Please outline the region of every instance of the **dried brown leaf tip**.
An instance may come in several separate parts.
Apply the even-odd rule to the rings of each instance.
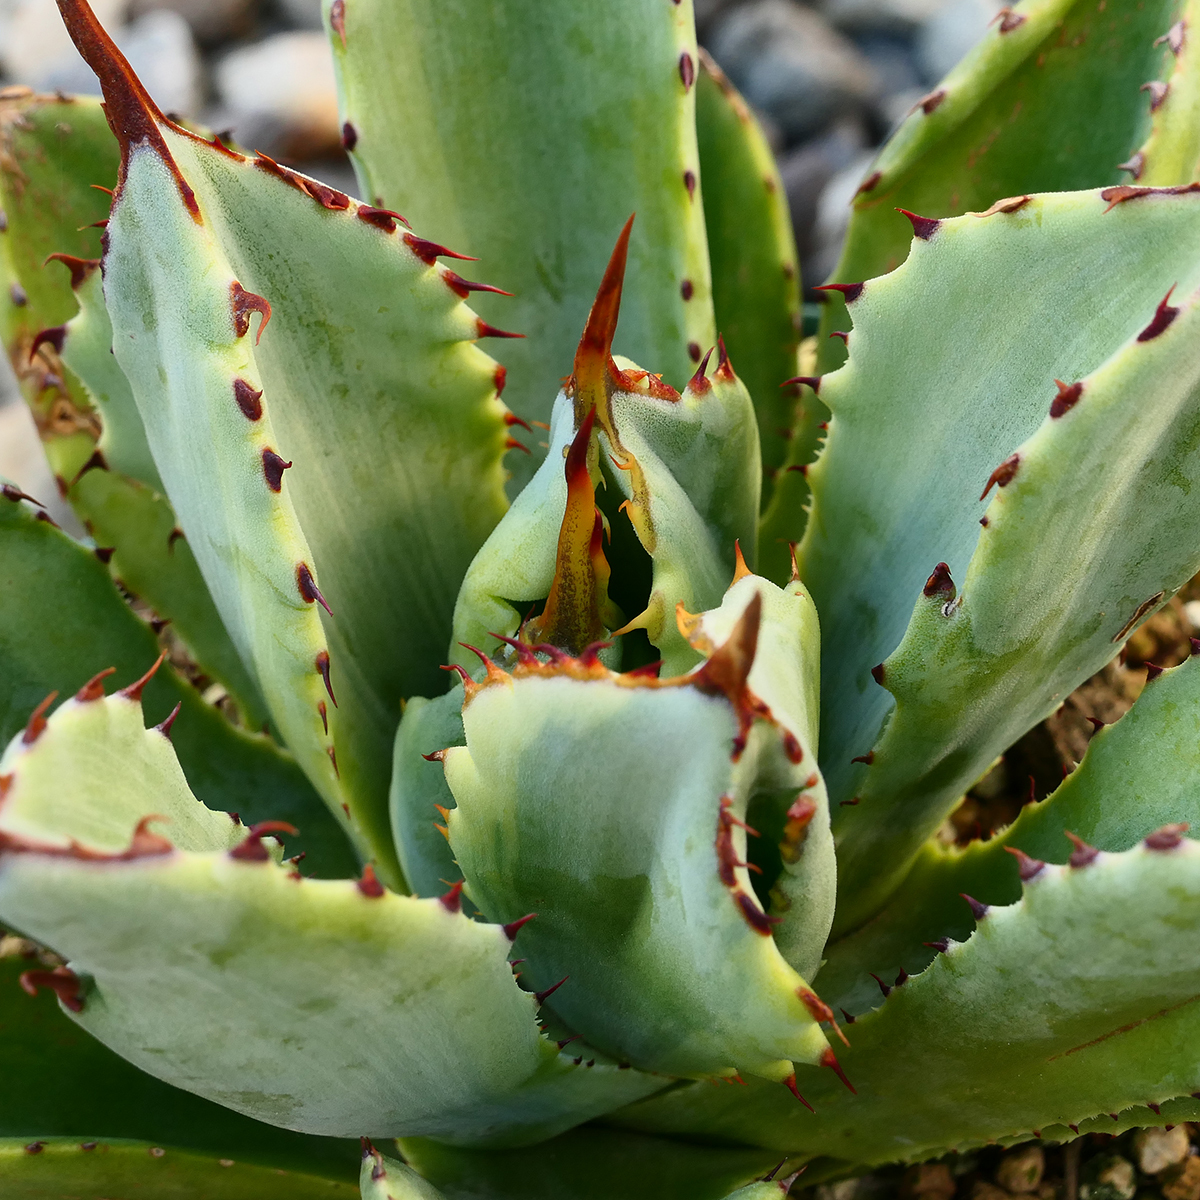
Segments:
[[[90,274],[100,266],[100,259],[86,259],[59,252],[47,255],[46,262],[57,261],[68,267],[70,272],[72,289],[77,290]]]
[[[1190,827],[1187,822],[1164,825],[1143,839],[1145,847],[1149,850],[1163,852],[1174,849],[1182,843]]]
[[[1055,383],[1058,389],[1057,394],[1051,404],[1049,414],[1052,419],[1060,418],[1073,408],[1080,398],[1083,391],[1083,382],[1076,382],[1071,385],[1056,379]]]
[[[979,499],[984,500],[994,485],[1002,488],[1007,487],[1017,473],[1020,463],[1020,456],[1014,453],[996,468],[989,477]]]
[[[1165,101],[1169,92],[1169,83],[1157,80],[1153,80],[1142,84],[1139,90],[1147,92],[1150,98],[1150,112],[1156,112]]]
[[[297,589],[305,603],[319,603],[331,617],[332,611],[316,583],[311,570],[307,563],[301,562],[296,566],[296,579]]]
[[[1028,882],[1037,877],[1045,867],[1045,862],[1031,857],[1017,847],[1007,846],[1003,848],[1017,860],[1019,876],[1022,882]]]
[[[362,876],[356,883],[357,890],[364,896],[370,899],[379,899],[385,894],[385,889],[378,879],[372,864],[368,862],[364,868]]]
[[[263,416],[262,398],[264,391],[255,389],[247,382],[240,378],[235,378],[233,382],[233,390],[236,403],[243,414],[248,420],[257,421]]]
[[[58,691],[52,691],[38,704],[29,717],[22,736],[22,744],[27,746],[33,744],[46,728],[48,723],[45,712],[58,696]]]
[[[841,293],[847,305],[851,304],[861,296],[866,286],[862,281],[854,283],[832,283],[815,287],[814,291],[836,291]]]
[[[238,338],[244,337],[249,331],[251,314],[258,313],[261,319],[255,341],[256,346],[260,341],[263,333],[271,317],[271,304],[263,297],[248,291],[237,280],[230,284],[231,306],[235,333]]]
[[[281,492],[283,475],[284,471],[292,467],[294,463],[285,460],[271,448],[264,448],[261,454],[264,477],[270,490],[275,493]]]
[[[1027,194],[1014,197],[1003,198],[996,201],[987,209],[980,212],[975,212],[967,214],[982,218],[988,217],[999,214],[1010,214],[1018,211],[1030,202],[1033,197]]]
[[[1129,160],[1118,164],[1118,169],[1127,171],[1131,174],[1134,180],[1140,179],[1144,169],[1145,163],[1145,157],[1143,152],[1139,150],[1132,155]]]
[[[874,171],[864,179],[855,192],[855,196],[867,194],[874,190],[878,185],[882,178],[882,173],[879,171]]]
[[[1091,865],[1101,853],[1099,849],[1086,843],[1083,839],[1069,831],[1064,831],[1066,836],[1075,847],[1069,859],[1069,865],[1073,868],[1081,868]]]
[[[59,7],[65,25],[79,52],[100,81],[109,123],[120,144],[122,156],[121,181],[117,189],[119,194],[130,154],[135,147],[146,146],[163,162],[175,180],[184,206],[198,225],[202,220],[195,194],[182,175],[169,150],[163,132],[164,126],[186,136],[194,137],[167,120],[105,30],[85,0],[60,0]]]
[[[940,600],[954,599],[956,595],[956,589],[952,579],[949,567],[945,562],[939,562],[925,583],[923,590],[923,595],[928,598],[936,598]]]
[[[1099,194],[1101,199],[1107,203],[1106,213],[1118,205],[1129,201],[1151,196],[1164,196],[1179,195],[1200,191],[1200,181],[1182,185],[1163,187],[1119,185],[1102,189]]]
[[[945,88],[938,88],[922,97],[916,105],[927,115],[933,113],[944,101],[947,94]]]
[[[103,698],[105,694],[103,683],[104,679],[115,673],[116,667],[108,667],[96,674],[76,692],[75,699],[81,703],[93,702]]]
[[[40,988],[46,988],[54,992],[64,1007],[73,1012],[78,1013],[83,1011],[83,985],[78,976],[66,966],[58,966],[51,970],[31,970],[23,972],[19,978],[20,987],[30,996],[36,996]],[[40,1153],[43,1143],[32,1143],[25,1147],[27,1153]]]
[[[1178,56],[1184,48],[1186,25],[1182,19],[1174,23],[1167,32],[1156,39],[1153,44],[1156,47],[1166,42],[1174,55]]]
[[[897,211],[909,219],[912,225],[914,236],[922,241],[929,241],[937,231],[941,223],[940,219],[925,217],[899,207]]]
[[[1159,304],[1151,321],[1137,336],[1137,342],[1148,342],[1163,333],[1173,322],[1180,312],[1180,308],[1168,304],[1175,289],[1174,284],[1167,294]]]
[[[271,857],[270,852],[262,842],[263,837],[269,834],[282,833],[292,836],[298,835],[298,830],[289,823],[281,821],[265,821],[254,824],[249,828],[246,839],[229,851],[229,857],[239,861],[254,862],[265,862]]]

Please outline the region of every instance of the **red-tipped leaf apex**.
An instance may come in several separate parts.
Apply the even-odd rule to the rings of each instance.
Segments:
[[[448,912],[454,914],[460,913],[462,909],[462,893],[465,881],[459,880],[451,886],[447,892],[439,896],[439,901]]]
[[[156,730],[169,740],[171,735],[171,729],[180,712],[182,703],[180,700],[175,706],[164,720],[155,726]]]
[[[510,942],[515,941],[517,935],[523,926],[538,916],[538,913],[530,913],[522,917],[517,919],[502,926],[504,932]]]
[[[851,1093],[857,1094],[856,1089],[846,1076],[831,1047],[827,1048],[821,1056],[820,1065],[832,1069],[841,1081]]]
[[[913,228],[914,236],[921,240],[928,241],[933,237],[940,225],[940,219],[924,217],[899,207],[897,210],[910,220]]]
[[[565,976],[550,987],[542,991],[534,993],[536,1001],[539,1006],[552,994],[560,988],[568,980],[569,976]]]
[[[855,283],[831,283],[817,286],[812,290],[819,291],[833,290],[842,293],[844,300],[847,305],[851,304],[861,296],[865,286],[863,282]]]
[[[594,376],[598,368],[602,371],[610,356],[619,314],[630,237],[634,219],[631,214],[619,235],[590,311],[575,355],[575,377],[578,382]]]
[[[782,1082],[794,1096],[798,1100],[811,1112],[815,1113],[815,1109],[797,1089],[796,1080],[794,1073],[785,1078]]]
[[[98,700],[104,697],[105,693],[103,682],[105,678],[115,673],[116,667],[108,667],[95,675],[76,692],[75,699],[80,702],[90,702]]]
[[[142,677],[119,691],[117,695],[132,701],[140,701],[143,690],[154,676],[167,656],[165,650]]]
[[[1091,864],[1101,853],[1099,849],[1086,843],[1083,839],[1070,831],[1063,831],[1075,848],[1069,859],[1069,865],[1073,868],[1082,868]]]
[[[85,0],[58,0],[58,6],[68,32],[81,55],[99,79],[104,96],[106,117],[122,149],[122,183],[131,149],[144,143],[162,160],[174,177],[184,205],[197,223],[201,220],[199,207],[192,189],[183,178],[166,144],[161,126],[170,125]]]
[[[1044,861],[1034,859],[1018,848],[1013,846],[1005,846],[1004,849],[1016,859],[1018,864],[1019,876],[1022,882],[1030,881],[1039,875],[1046,865]]]

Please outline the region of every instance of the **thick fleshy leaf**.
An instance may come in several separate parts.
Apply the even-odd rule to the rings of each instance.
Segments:
[[[62,1196],[77,1200],[110,1200],[115,1196],[135,1197],[139,1200],[181,1200],[202,1195],[206,1200],[354,1200],[359,1194],[353,1183],[336,1181],[295,1171],[266,1167],[145,1142],[26,1138],[0,1140],[0,1188],[10,1200],[41,1200]]]
[[[584,1067],[564,1057],[536,1028],[537,998],[519,989],[506,958],[512,941],[501,928],[471,921],[461,911],[456,896],[425,900],[391,894],[369,872],[360,882],[307,880],[263,845],[259,826],[227,851],[229,822],[187,796],[165,738],[156,730],[144,731],[141,757],[116,752],[92,726],[128,724],[130,700],[116,696],[61,705],[45,724],[15,738],[5,755],[5,829],[0,841],[0,919],[66,957],[69,973],[55,988],[77,1022],[131,1062],[159,1078],[261,1120],[303,1132],[339,1136],[417,1133],[469,1140],[537,1140],[662,1086],[661,1081],[605,1063]],[[109,850],[124,813],[141,812],[120,851]],[[110,811],[119,790],[123,811]]]
[[[783,703],[778,721],[747,684],[765,605],[746,579],[741,593],[711,626],[734,625],[732,634],[696,674],[661,681],[644,675],[616,675],[590,654],[543,664],[527,651],[510,676],[492,664],[483,683],[468,685],[463,717],[467,746],[444,751],[445,776],[457,803],[447,820],[451,845],[465,876],[467,892],[491,920],[510,922],[536,911],[519,936],[526,975],[538,989],[555,989],[551,1007],[572,1033],[639,1067],[676,1074],[709,1075],[749,1071],[778,1081],[795,1077],[793,1063],[827,1063],[833,1058],[818,1023],[826,1011],[778,949],[745,865],[748,804],[759,790],[782,794],[785,809],[803,788],[816,785]],[[812,941],[797,954],[815,967],[831,916],[832,849],[816,797],[802,797],[786,870],[812,873],[817,920],[795,919]]]
[[[22,973],[44,969],[40,962],[16,956],[0,958],[0,1076],[20,1083],[0,1090],[0,1137],[30,1141],[35,1138],[76,1138],[76,1142],[118,1136],[165,1146],[194,1149],[227,1158],[352,1182],[358,1167],[358,1143],[298,1134],[257,1122],[164,1083],[132,1066],[67,1019],[47,987],[31,997],[18,985]]]
[[[211,810],[194,800],[165,730],[144,727],[141,703],[136,688],[105,697],[101,685],[87,686],[57,708],[50,720],[38,709],[23,732],[12,740],[0,758],[3,798],[0,810],[0,852],[27,843],[68,855],[77,842],[102,856],[116,855],[130,847],[131,832],[152,812],[145,807],[147,795],[154,795],[154,828],[169,831],[172,844],[185,851],[230,850],[245,840],[245,830],[227,814]]]
[[[1083,866],[1044,866],[1014,906],[989,909],[966,944],[952,944],[921,974],[892,989],[881,1009],[858,1019],[847,1031],[852,1044],[842,1062],[858,1093],[852,1097],[823,1074],[808,1090],[816,1116],[781,1105],[772,1088],[751,1081],[746,1091],[693,1086],[652,1099],[611,1118],[650,1132],[739,1139],[809,1157],[828,1155],[862,1163],[924,1159],[948,1149],[1038,1133],[1066,1140],[1068,1123],[1099,1132],[1197,1119],[1200,1102],[1188,1096],[1200,1088],[1200,1003],[1200,844],[1183,839],[1166,849],[1140,846],[1121,854],[1099,854]]]
[[[242,725],[250,729],[262,729],[268,718],[261,695],[224,628],[186,537],[181,536],[170,502],[150,488],[113,470],[93,469],[82,475],[68,490],[68,498],[100,548],[107,554],[110,572],[123,590],[149,606],[158,620],[168,622],[203,676],[216,680],[235,700]]]
[[[101,433],[97,447],[103,464],[161,494],[163,487],[147,441],[144,426],[128,381],[114,357],[111,321],[105,306],[99,260],[81,261],[69,260],[62,265],[70,271],[71,286],[79,307],[50,344],[58,346],[62,362],[86,389],[88,397],[101,422]]]
[[[434,700],[416,697],[409,701],[397,733],[391,787],[391,816],[400,862],[413,895],[439,896],[461,875],[445,834],[443,809],[452,808],[454,801],[438,761],[428,757],[447,747],[465,745],[461,713],[464,691],[459,685]]]
[[[452,1148],[422,1139],[404,1139],[400,1144],[406,1158],[450,1200],[610,1200],[614,1195],[639,1200],[721,1200],[728,1191],[778,1166],[780,1157],[772,1151],[722,1145],[719,1138],[705,1144],[647,1137],[624,1131],[591,1126],[580,1128],[529,1150],[480,1151]]]
[[[113,354],[111,327],[103,300],[98,259],[79,256],[81,252],[99,253],[99,229],[87,228],[83,242],[76,227],[108,213],[106,191],[88,186],[98,170],[107,183],[115,183],[118,147],[95,101],[28,99],[14,109],[21,118],[1,116],[0,201],[14,210],[2,243],[34,290],[20,309],[21,322],[5,335],[15,368],[23,382],[53,469],[82,523],[115,558],[110,567],[121,583],[172,625],[204,672],[232,693],[249,728],[261,728],[266,720],[264,705],[223,628],[187,546],[176,547],[175,517],[165,499],[130,387]],[[94,467],[108,467],[122,479],[93,474]],[[56,116],[52,143],[46,126]],[[0,103],[2,115],[12,102]]]
[[[673,620],[677,603],[696,611],[716,606],[734,571],[739,547],[753,562],[761,475],[753,403],[722,349],[715,371],[707,376],[708,356],[682,394],[611,351],[621,302],[632,217],[614,248],[575,355],[574,370],[555,402],[547,459],[471,564],[457,602],[452,663],[474,664],[470,646],[487,647],[492,634],[550,642],[574,654],[611,633],[641,629],[660,653],[666,674],[683,672],[698,660]],[[530,623],[527,618],[544,598],[546,608]]]
[[[942,221],[916,240],[908,260],[890,275],[869,281],[852,303],[857,318],[848,365],[821,381],[820,394],[834,412],[825,452],[809,472],[815,504],[800,552],[801,573],[822,616],[822,764],[832,799],[840,844],[858,837],[849,827],[867,825],[866,809],[850,805],[873,769],[851,761],[870,752],[893,701],[871,674],[900,642],[909,614],[938,562],[947,563],[952,579],[962,581],[980,535],[981,492],[993,469],[1039,428],[1056,394],[1055,379],[1078,382],[1145,327],[1172,283],[1185,296],[1200,283],[1200,262],[1184,253],[1200,217],[1200,195],[1158,195],[1111,206],[1098,192],[1031,198],[1012,211]],[[864,473],[863,463],[889,463],[889,468]],[[1005,297],[1001,320],[995,298]]]
[[[83,262],[100,254],[101,222],[108,214],[109,199],[105,189],[115,186],[119,152],[96,99],[38,96],[18,91],[0,100],[0,244],[0,336],[35,418],[54,473],[69,481],[93,452],[100,428],[85,390],[63,369],[53,340],[45,341],[32,353],[38,333],[63,325],[76,311],[67,275],[60,266],[46,265],[48,255],[59,253]]]
[[[717,326],[751,396],[757,413],[765,480],[764,503],[769,499],[774,472],[782,466],[792,436],[812,438],[816,425],[797,414],[795,397],[780,386],[796,373],[800,326],[800,286],[797,255],[786,198],[773,154],[752,111],[712,59],[701,50],[696,89],[696,122],[703,181],[703,200],[713,284],[713,304]]]
[[[486,320],[527,336],[505,346],[510,404],[523,418],[547,420],[614,238],[631,212],[638,214],[625,324],[618,349],[681,386],[715,338],[694,120],[696,51],[691,2],[646,5],[642,0],[615,0],[600,13],[567,0],[411,0],[403,4],[372,0],[324,5],[341,93],[343,133],[367,200],[401,210],[423,234],[478,259],[484,279],[515,294],[511,300],[479,295],[475,301]],[[536,457],[509,462],[517,487],[530,478],[537,462]]]
[[[1184,292],[1174,307],[1170,297],[1142,311],[1143,328],[1094,372],[1065,376],[1040,428],[998,467],[996,488],[958,597],[947,580],[925,588],[900,647],[884,663],[881,682],[896,698],[896,708],[876,747],[856,806],[843,819],[839,858],[843,894],[855,897],[839,914],[839,926],[852,929],[900,879],[916,851],[994,759],[1117,653],[1133,629],[1200,569],[1200,539],[1183,532],[1200,526],[1200,363],[1194,344],[1200,329],[1200,293]],[[1138,203],[1152,205],[1175,197],[1146,197]]]
[[[751,796],[747,815],[758,836],[747,840],[747,853],[759,872],[759,892],[770,892],[774,940],[787,962],[806,978],[816,975],[834,915],[836,868],[826,791],[814,755],[819,723],[819,628],[815,607],[799,581],[793,578],[783,590],[759,577],[742,573],[726,594],[720,606],[696,617],[681,612],[680,619],[693,647],[708,656],[733,637],[750,601],[756,596],[763,607],[756,648],[746,685],[795,739],[788,753],[800,770],[790,781],[772,780],[766,790]],[[803,780],[801,792],[785,785]]]
[[[1160,77],[1170,55],[1162,39],[1181,9],[1181,0],[1155,0],[1138,6],[1098,5],[1090,0],[1023,0],[1005,11],[963,61],[917,105],[884,147],[856,196],[846,241],[832,280],[851,284],[888,272],[905,258],[910,233],[900,209],[937,219],[986,209],[1004,197],[1126,183],[1137,173],[1133,155],[1148,130],[1151,99],[1142,85]],[[833,291],[821,323],[820,367],[827,371],[843,362],[844,350],[830,332],[850,328],[843,298]],[[1184,184],[1191,176],[1156,181]]]
[[[1165,673],[1145,688],[1130,712],[1113,726],[1102,728],[1093,737],[1083,762],[1046,801],[1024,808],[1015,823],[986,842],[973,842],[960,852],[929,842],[887,907],[860,929],[831,944],[816,983],[830,1004],[858,1014],[877,1004],[879,991],[871,972],[889,981],[902,971],[914,974],[925,967],[934,955],[933,943],[944,937],[965,940],[974,924],[972,911],[962,898],[965,892],[984,904],[1011,904],[1020,894],[1019,864],[1010,849],[1017,848],[1036,861],[1067,862],[1076,849],[1067,832],[1105,851],[1122,851],[1163,826],[1183,823],[1200,830],[1200,801],[1193,783],[1200,768],[1200,661],[1194,659]]]
[[[108,229],[105,286],[118,362],[129,379],[167,492],[234,643],[256,677],[277,727],[322,794],[374,856],[391,883],[400,880],[385,813],[392,738],[404,694],[433,689],[460,575],[503,509],[504,406],[496,399],[497,365],[471,343],[487,331],[460,298],[454,279],[433,262],[439,249],[397,228],[397,219],[259,158],[253,160],[185,132],[159,113],[81,0],[62,0],[68,27],[101,79],[126,158]]]
[[[443,1194],[406,1164],[381,1154],[367,1144],[363,1156],[360,1173],[361,1200],[445,1200]]]
[[[114,686],[131,685],[152,666],[161,651],[150,629],[121,601],[99,559],[17,501],[0,500],[0,668],[6,683],[0,707],[0,741],[6,743],[25,726],[32,711],[52,692],[68,697],[88,677],[115,667]],[[141,697],[152,721],[164,720],[178,703],[181,712],[171,727],[172,742],[192,791],[211,808],[239,812],[248,824],[267,819],[286,821],[301,830],[300,836],[286,839],[289,853],[305,852],[305,871],[332,878],[356,874],[357,862],[342,832],[293,760],[267,738],[237,731],[167,664],[145,684]]]
[[[1200,16],[1200,9],[1195,0],[1184,0],[1177,10],[1178,19],[1159,41],[1166,43],[1173,57],[1166,57],[1160,77],[1143,85],[1151,100],[1151,129],[1148,138],[1132,160],[1134,181],[1140,185],[1172,186],[1195,180],[1200,169],[1200,72],[1197,68],[1195,33]]]
[[[729,1194],[726,1200],[778,1200],[782,1196],[787,1196],[789,1189],[790,1183],[786,1178],[781,1180],[758,1181]]]

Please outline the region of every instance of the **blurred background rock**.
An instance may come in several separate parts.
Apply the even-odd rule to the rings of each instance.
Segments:
[[[880,143],[916,103],[982,35],[1001,6],[997,0],[694,0],[699,38],[756,110],[776,152],[793,216],[806,292],[828,276],[838,258],[853,195]],[[164,111],[189,118],[356,195],[353,173],[340,146],[334,77],[320,18],[320,0],[92,0],[93,7]],[[0,87],[24,85],[43,91],[98,92],[98,84],[69,41],[53,0],[0,0]],[[0,472],[43,499],[49,479],[31,477],[39,458],[31,424],[17,398],[6,364],[0,363]]]

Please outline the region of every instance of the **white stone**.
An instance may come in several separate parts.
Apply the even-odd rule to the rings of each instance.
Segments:
[[[101,0],[92,6],[157,104],[165,111],[194,116],[202,97],[204,77],[189,26],[178,14],[166,10],[150,12],[126,27],[120,24],[126,5],[125,0]],[[45,92],[58,90],[68,94],[99,94],[99,82],[70,42],[53,0],[7,0],[14,5],[7,31],[0,24],[0,52],[7,77]]]
[[[251,30],[258,0],[131,0],[130,15],[135,18],[154,11],[165,10],[174,12],[186,20],[194,35],[202,41],[208,43],[244,36]]]
[[[754,0],[722,15],[712,33],[708,48],[744,96],[756,108],[769,114],[793,143],[820,131],[836,116],[861,107],[875,96],[878,84],[871,65],[851,42],[831,28],[817,12],[786,0]]]
[[[323,32],[290,32],[273,36],[255,44],[234,51],[221,60],[215,71],[218,95],[240,144],[293,158],[314,158],[336,152],[340,138],[337,97],[330,47]]]
[[[985,34],[1003,5],[1002,0],[950,0],[934,12],[918,31],[914,46],[917,63],[927,84],[932,85],[940,81]]]
[[[54,0],[0,0],[0,67],[9,80],[38,87],[41,75],[61,62],[80,61],[64,25]],[[92,7],[101,23],[111,31],[122,25],[127,7],[127,0],[96,0]],[[94,83],[88,90],[98,90]]]
[[[861,31],[911,32],[927,21],[947,4],[947,0],[824,0],[821,11],[837,28],[857,33]]]
[[[312,30],[319,30],[323,29],[321,0],[281,0],[283,10],[289,22],[299,29]]]
[[[1133,1144],[1139,1168],[1143,1173],[1153,1175],[1185,1159],[1191,1151],[1187,1125],[1176,1125],[1172,1129],[1150,1128],[1141,1130],[1135,1135]]]

